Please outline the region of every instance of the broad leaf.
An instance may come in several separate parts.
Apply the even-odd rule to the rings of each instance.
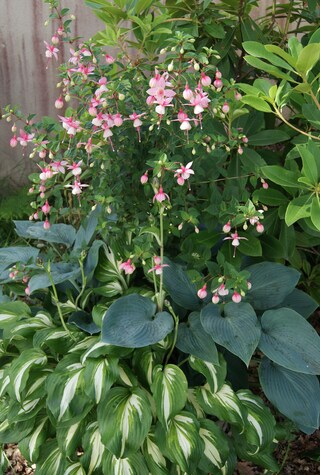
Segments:
[[[261,171],[266,178],[279,185],[284,187],[288,187],[299,188],[300,186],[298,180],[300,173],[299,173],[284,169],[285,168],[275,165],[268,166],[262,167]]]
[[[204,449],[202,457],[199,464],[200,468],[207,473],[210,472],[214,473],[217,469],[222,469],[227,459],[229,452],[229,447],[227,438],[223,431],[212,421],[207,419],[202,419],[200,422],[200,427],[199,434],[204,444]]]
[[[265,146],[282,142],[286,141],[290,139],[290,136],[286,133],[280,130],[274,129],[270,130],[265,130],[261,131],[256,134],[249,137],[250,145],[257,146]]]
[[[101,440],[101,437],[97,421],[94,421],[87,426],[84,434],[82,442],[82,446],[84,451],[84,455],[80,459],[85,468],[88,474],[94,473],[98,472],[101,467],[107,451]]]
[[[272,112],[272,109],[270,105],[264,100],[260,97],[255,96],[251,95],[247,95],[243,97],[242,96],[241,102],[252,107],[257,110],[263,112]]]
[[[285,217],[285,222],[287,226],[290,226],[299,220],[310,216],[311,210],[310,208],[312,203],[311,199],[312,195],[308,193],[297,197],[290,201],[286,210]]]
[[[20,301],[13,302],[0,303],[0,328],[5,328],[6,324],[10,324],[15,321],[19,320],[22,317],[30,317],[30,309],[27,304]]]
[[[58,475],[65,474],[65,469],[67,461],[57,445],[56,441],[52,440],[45,443],[42,448],[40,460],[37,461],[37,475]]]
[[[266,311],[261,318],[261,324],[262,330],[261,339],[259,343],[259,349],[267,355],[271,360],[288,369],[299,372],[309,374],[320,374],[320,337],[306,319],[293,310],[285,308],[279,308]]]
[[[140,452],[135,453],[125,458],[118,458],[110,452],[107,452],[103,462],[103,473],[110,475],[149,475],[149,471],[142,456]]]
[[[218,352],[214,341],[208,333],[204,329],[200,320],[200,315],[197,311],[190,314],[187,323],[179,323],[178,335],[176,344],[177,348],[185,353],[193,355],[214,364],[219,364]]]
[[[315,300],[302,290],[298,289],[294,289],[293,292],[286,296],[286,298],[276,307],[279,308],[285,307],[293,310],[304,317],[304,318],[308,318],[318,308],[318,304]]]
[[[68,324],[73,324],[77,327],[89,334],[91,335],[93,334],[100,333],[101,329],[101,328],[96,325],[93,320],[91,315],[88,313],[84,311],[78,311],[73,313],[72,313],[68,320]]]
[[[224,316],[220,313],[220,307],[214,304],[207,305],[201,312],[201,322],[206,332],[209,333],[215,342],[224,347],[244,361],[247,367],[253,354],[258,344],[261,331],[259,323],[254,310],[250,304],[241,302],[237,304],[229,301],[223,308]]]
[[[250,281],[253,286],[248,293],[248,298],[254,308],[258,310],[265,310],[279,305],[294,289],[300,277],[300,273],[296,270],[277,263],[267,262],[262,262],[248,267],[245,270],[251,273]]]
[[[104,399],[98,404],[98,420],[101,437],[102,442],[115,457],[127,457],[137,451],[143,442],[149,431],[151,425],[152,417],[150,403],[145,391],[139,388],[134,388],[114,387],[109,391]]]
[[[98,218],[101,213],[102,209],[101,205],[98,204],[95,209],[91,211],[78,230],[75,237],[74,249],[80,248],[84,248],[88,245],[92,238],[97,227],[98,223]]]
[[[119,375],[118,363],[118,359],[110,356],[109,357],[93,359],[90,358],[86,360],[85,368],[83,376],[85,383],[85,393],[98,404],[103,396],[107,395],[106,394],[117,379]]]
[[[76,231],[74,227],[70,225],[63,224],[53,224],[48,230],[44,229],[42,222],[34,223],[29,222],[31,221],[14,221],[14,222],[18,236],[28,239],[34,239],[41,240],[52,243],[64,244],[65,246],[70,247],[75,240],[76,235]]]
[[[55,285],[63,282],[75,280],[81,275],[80,267],[68,263],[59,262],[51,264],[51,277]],[[46,288],[51,286],[51,280],[46,272],[42,272],[33,276],[32,276],[29,282],[29,286],[31,293],[37,290]]]
[[[164,312],[156,313],[156,305],[148,298],[136,294],[132,294],[121,298],[114,302],[107,311],[104,317],[102,325],[102,342],[125,347],[137,348],[147,346],[159,342],[169,334],[173,329],[173,320],[171,316],[168,312]]]
[[[150,472],[154,475],[169,475],[169,469],[167,468],[168,462],[164,456],[160,448],[157,443],[154,432],[155,431],[151,430],[148,435],[144,443],[143,448],[143,454],[146,462],[148,466]]]
[[[61,451],[66,457],[70,457],[74,454],[76,450],[81,444],[84,428],[84,420],[80,420],[70,425],[58,424],[56,430],[56,436],[59,447]]]
[[[167,291],[174,302],[179,305],[183,308],[190,310],[195,310],[199,309],[201,302],[197,295],[197,290],[195,286],[191,281],[181,266],[171,261],[167,258],[165,258],[165,263],[168,264],[168,267],[164,267],[163,272],[164,285]]]
[[[49,418],[45,417],[36,424],[31,434],[19,442],[19,448],[24,456],[30,461],[34,463],[38,459],[39,455],[39,451],[40,451],[47,437],[47,424]]]
[[[316,376],[299,373],[284,368],[264,357],[260,365],[259,372],[260,382],[265,395],[280,412],[300,426],[303,431],[302,426],[315,430],[319,427],[320,417],[320,387],[318,379]]]
[[[320,44],[313,43],[304,47],[300,53],[297,60],[296,65],[296,70],[304,76],[306,76],[309,72],[316,64],[320,58]]]
[[[222,387],[225,381],[226,376],[227,372],[227,367],[226,362],[223,357],[221,353],[219,353],[219,360],[218,364],[213,364],[207,361],[191,356],[189,358],[189,363],[192,368],[197,371],[204,375],[207,381],[212,392],[215,393],[219,391]]]
[[[11,266],[19,262],[26,264],[30,262],[34,262],[38,256],[40,250],[32,247],[33,246],[23,247],[18,246],[16,247],[8,247],[0,249],[0,274],[6,269]]]
[[[34,367],[40,367],[44,366],[47,362],[47,357],[42,351],[34,349],[29,349],[22,352],[19,357],[14,360],[10,368],[10,391],[13,397],[15,397],[18,402],[22,402],[22,393],[26,386],[27,381],[29,377],[30,370]]]

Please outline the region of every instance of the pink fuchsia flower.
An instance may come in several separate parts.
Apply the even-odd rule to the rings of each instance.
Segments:
[[[217,78],[217,80],[216,78],[213,84],[215,88],[216,87],[217,89],[221,89],[223,85],[223,83],[222,83],[221,79]]]
[[[120,127],[123,123],[123,121],[122,117],[120,113],[118,113],[112,116],[112,117],[114,124],[116,127]]]
[[[168,98],[154,102],[158,104],[155,109],[156,113],[160,116],[162,116],[164,115],[166,111],[166,107],[172,107],[173,105],[172,103],[171,105],[172,98]]]
[[[78,63],[78,66],[79,67],[70,69],[70,71],[75,72],[81,73],[84,77],[85,78],[89,75],[93,74],[95,67],[91,65],[85,65],[81,63]]]
[[[211,78],[208,76],[203,72],[201,74],[201,82],[202,86],[210,86],[211,82]]]
[[[185,180],[189,179],[191,175],[194,175],[194,171],[191,169],[193,162],[189,162],[186,166],[183,166],[181,163],[181,168],[176,170],[176,173],[181,175],[181,177]]]
[[[46,46],[46,50],[45,54],[48,59],[55,57],[56,60],[58,60],[58,56],[57,54],[59,51],[59,49],[55,47],[55,45],[54,44],[50,45],[45,40],[44,42]]]
[[[224,233],[229,233],[231,229],[231,224],[230,219],[223,227],[222,229]]]
[[[20,129],[20,135],[17,139],[17,141],[19,141],[21,146],[25,147],[30,142],[31,142],[34,137],[34,134],[29,134],[24,131],[25,130]]]
[[[197,294],[200,299],[205,299],[207,296],[207,289],[206,291],[207,286],[205,283],[202,288],[198,290]]]
[[[234,256],[235,258],[236,249],[240,244],[240,240],[247,240],[247,238],[238,236],[238,233],[231,233],[231,236],[226,237],[222,240],[232,240],[232,242],[231,243],[234,248],[233,258]]]
[[[86,184],[82,184],[80,181],[76,180],[75,180],[73,184],[69,184],[65,186],[67,187],[71,187],[72,189],[72,194],[75,195],[80,195],[82,192],[82,188],[90,186]]]
[[[169,267],[169,265],[167,264],[161,264],[161,258],[158,256],[154,256],[153,258],[155,266],[151,268],[148,272],[149,273],[154,271],[157,275],[163,274],[162,273],[162,269],[165,267]]]
[[[225,284],[223,283],[222,283],[217,290],[218,295],[223,296],[225,296],[229,294],[229,290],[225,288]]]
[[[111,64],[114,63],[115,60],[114,57],[108,54],[106,54],[105,57],[107,64]]]
[[[75,176],[79,176],[80,175],[82,171],[81,167],[82,163],[82,160],[81,160],[77,163],[78,162],[73,162],[73,164],[67,166],[68,170],[71,170],[73,175]]]
[[[166,199],[170,200],[168,194],[164,193],[163,189],[160,185],[158,192],[154,195],[153,199],[153,203],[154,201],[158,201],[160,204],[163,200],[164,202]]]
[[[63,160],[61,161],[57,161],[50,163],[50,167],[51,166],[53,171],[56,173],[60,172],[60,173],[64,174],[65,172],[65,166],[67,165],[67,161]]]
[[[45,203],[41,208],[42,212],[46,215],[50,213],[51,208],[48,202],[48,201],[47,199]]]
[[[134,113],[129,116],[129,119],[133,121],[133,125],[136,129],[138,134],[138,139],[140,143],[141,141],[140,131],[142,123],[142,122],[140,118],[144,115],[144,113],[140,114],[135,113],[137,112],[132,112]]]
[[[43,227],[45,230],[49,230],[50,228],[50,223],[47,217],[46,220],[44,222]]]
[[[17,146],[18,142],[16,135],[15,135],[11,138],[10,142],[10,146],[13,148]]]
[[[216,293],[214,293],[212,297],[212,303],[215,304],[219,303],[220,299],[218,294]]]
[[[193,92],[188,85],[187,83],[183,92],[183,98],[186,100],[191,101],[193,97]]]
[[[62,109],[64,105],[61,95],[55,102],[55,108],[58,109]]]
[[[79,121],[75,120],[71,117],[68,117],[58,116],[60,120],[62,123],[63,128],[66,130],[68,135],[70,135],[74,136],[78,132],[81,130],[80,123]]]
[[[174,176],[177,177],[177,182],[179,186],[183,186],[185,182],[185,181],[180,174],[176,173],[175,174]]]
[[[240,294],[236,291],[234,291],[232,296],[232,300],[234,303],[238,303],[241,302],[242,298]]]
[[[259,233],[263,233],[264,231],[264,227],[262,223],[258,222],[256,226],[256,231]]]
[[[140,178],[141,185],[142,183],[143,185],[147,183],[148,181],[148,177],[147,173],[144,173]]]
[[[222,109],[221,109],[224,114],[228,113],[230,110],[230,108],[227,102],[225,102],[222,107]]]
[[[132,274],[135,270],[135,267],[133,263],[132,265],[131,259],[128,259],[128,260],[124,262],[119,265],[120,270],[124,270],[125,274],[128,275]]]
[[[172,99],[176,94],[173,90],[165,87],[172,87],[171,83],[167,81],[168,77],[167,72],[162,75],[156,73],[155,77],[149,82],[153,85],[147,90],[147,94],[152,97],[154,97],[155,101],[159,103],[168,98]]]
[[[210,102],[211,102],[207,94],[200,90],[199,91],[190,101],[190,105],[194,107],[194,114],[197,115],[201,114],[204,110],[204,109],[208,108]]]
[[[27,296],[29,296],[31,293],[30,287],[28,286],[27,286],[24,291]]]

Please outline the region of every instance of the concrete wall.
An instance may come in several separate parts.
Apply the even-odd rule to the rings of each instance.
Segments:
[[[47,71],[46,64],[44,39],[50,41],[53,31],[52,24],[45,28],[44,23],[48,16],[49,10],[48,5],[44,5],[42,0],[0,0],[0,107],[9,104],[20,104],[23,111],[27,113],[36,113],[39,118],[44,115],[55,115],[54,102],[58,93],[56,86],[56,61],[51,61]],[[20,145],[13,149],[9,148],[9,141],[12,135],[10,126],[2,121],[0,125],[0,194],[16,188],[21,184],[27,182],[27,177],[32,169],[32,163],[28,156],[23,157]],[[68,7],[76,15],[75,28],[75,36],[81,35],[86,39],[90,38],[95,32],[103,28],[103,24],[84,4],[84,0],[62,0],[63,6]],[[272,4],[271,0],[264,0],[259,2],[259,13],[264,14],[266,6]],[[68,51],[64,51],[64,57],[68,58]]]

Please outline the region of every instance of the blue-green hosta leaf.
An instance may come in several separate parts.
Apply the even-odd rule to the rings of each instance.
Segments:
[[[253,307],[258,310],[265,310],[279,305],[294,289],[299,280],[300,274],[297,270],[285,266],[281,264],[269,262],[261,262],[248,267],[245,270],[251,273],[250,281],[252,285],[251,290],[247,294]]]
[[[189,278],[180,265],[176,264],[168,258],[165,258],[165,263],[169,266],[163,268],[163,274],[164,284],[165,288],[174,302],[179,305],[183,308],[190,310],[198,310],[201,305],[201,300],[198,298],[196,286],[191,282]]]
[[[50,440],[43,444],[40,460],[37,461],[37,475],[58,475],[65,474],[65,468],[67,461],[57,445],[56,440]]]
[[[0,304],[0,329],[6,328],[6,324],[12,325],[10,324],[17,321],[21,318],[26,317],[30,317],[31,315],[30,309],[27,304],[22,302],[18,301],[16,302],[8,302]]]
[[[135,388],[114,387],[109,391],[104,399],[98,404],[98,420],[102,441],[109,451],[117,457],[126,457],[137,451],[143,442],[150,428],[152,419],[151,407],[145,391],[139,388]]]
[[[32,433],[25,438],[19,442],[19,448],[23,455],[30,461],[34,463],[38,458],[40,450],[47,437],[47,427],[48,417],[44,417],[46,418],[41,418],[38,422],[34,427]]]
[[[272,362],[268,358],[264,357],[260,365],[259,370],[260,383],[265,394],[272,403],[280,412],[300,426],[302,431],[302,426],[315,430],[319,427],[320,419],[320,387],[318,378],[313,375],[298,373],[287,369]]]
[[[224,317],[220,312],[220,307],[214,304],[208,304],[201,312],[201,322],[205,330],[212,338],[215,342],[226,348],[232,353],[239,357],[248,366],[251,358],[259,342],[261,332],[260,325],[254,310],[250,304],[242,302],[238,303],[229,302],[224,307]]]
[[[107,393],[113,384],[117,379],[119,374],[118,363],[118,359],[113,357],[104,357],[106,358],[92,359],[87,359],[84,371],[85,390],[86,394],[98,404],[103,396]]]
[[[79,228],[75,236],[74,249],[78,249],[78,248],[82,249],[86,247],[90,242],[93,236],[98,224],[98,218],[101,213],[102,209],[101,205],[97,205],[89,214]]]
[[[38,256],[40,250],[30,246],[18,246],[14,247],[8,247],[0,249],[0,273],[1,273],[10,266],[14,265],[18,262],[23,263],[21,264],[26,264],[30,262],[34,262]]]
[[[101,329],[94,322],[91,315],[88,313],[84,311],[79,311],[72,313],[68,320],[68,324],[73,324],[79,328],[87,333],[92,334],[100,333]]]
[[[156,313],[156,306],[149,298],[143,297],[137,294],[133,294],[117,299],[110,307],[105,314],[102,325],[102,342],[125,347],[137,348],[150,345],[160,341],[173,330],[173,320],[171,315],[167,312],[162,312]]]
[[[275,428],[276,422],[270,410],[258,396],[254,395],[251,391],[244,389],[237,391],[237,395],[240,400],[247,410],[247,423],[244,435],[248,443],[252,448],[251,453],[256,453],[264,449],[271,444],[275,436]]]
[[[192,368],[197,371],[204,375],[212,392],[215,393],[219,391],[222,387],[225,381],[226,376],[227,372],[227,367],[226,362],[221,354],[219,354],[218,366],[190,355],[189,359],[189,363]]]
[[[311,297],[303,291],[299,289],[295,289],[276,307],[279,308],[284,307],[289,308],[295,311],[307,319],[318,307],[318,303]]]
[[[222,469],[227,460],[229,452],[229,447],[227,438],[220,428],[212,421],[207,419],[202,419],[200,422],[200,427],[199,434],[204,443],[204,450],[200,462],[199,467],[207,473],[210,472],[214,472],[218,469]]]
[[[183,472],[194,473],[203,452],[203,443],[199,433],[199,423],[195,416],[192,413],[184,411],[170,418],[166,435],[166,440],[168,455],[172,461],[179,465],[179,466]]]
[[[101,247],[104,246],[104,242],[100,240],[95,240],[91,246],[87,255],[84,266],[84,272],[88,283],[89,282],[90,282],[94,274],[94,272],[98,264],[99,260],[99,252]]]
[[[62,224],[52,224],[49,230],[44,229],[42,222],[34,223],[29,222],[31,221],[14,221],[14,222],[18,236],[28,239],[34,239],[41,240],[52,243],[65,244],[68,248],[72,245],[75,239],[76,235],[76,231],[74,227],[70,225]]]
[[[204,329],[201,323],[199,312],[192,312],[188,319],[188,323],[180,323],[178,329],[177,348],[185,353],[192,355],[217,365],[219,361],[217,349],[213,339],[211,337]]]
[[[187,400],[187,395],[188,383],[185,375],[181,369],[177,366],[172,364],[169,364],[164,367],[163,371],[161,365],[156,366],[154,370],[152,389],[157,411],[157,415],[159,419],[164,426],[168,426],[168,421],[171,416],[173,416],[183,409]]]
[[[84,427],[84,421],[77,421],[76,423],[69,425],[65,426],[64,424],[58,424],[56,428],[56,438],[60,449],[64,456],[69,457],[73,455],[78,447],[81,446],[81,440],[83,435]]]
[[[42,351],[33,349],[29,349],[22,352],[19,357],[14,360],[10,369],[10,390],[11,396],[15,398],[20,403],[22,399],[22,393],[26,386],[29,376],[30,370],[36,367],[36,368],[43,367],[47,362],[47,357]]]
[[[196,389],[197,398],[200,404],[206,413],[213,415],[224,421],[237,425],[241,431],[244,427],[246,418],[246,412],[245,408],[239,399],[236,394],[228,384],[224,384],[222,388],[216,393],[213,394],[208,384]]]
[[[153,428],[147,436],[143,445],[143,454],[149,470],[153,475],[168,475],[170,474],[167,461],[158,445],[155,436]]]
[[[80,277],[81,273],[80,267],[67,263],[60,262],[60,263],[51,264],[51,277],[55,285],[68,281],[72,281]],[[48,276],[46,272],[42,272],[33,276],[32,276],[29,282],[29,286],[31,293],[36,290],[51,287],[51,281]]]
[[[270,359],[276,363],[290,370],[308,374],[320,374],[320,337],[311,325],[303,317],[293,310],[286,308],[267,310],[261,318],[262,333],[258,348]]]
[[[135,453],[126,458],[118,458],[110,452],[107,452],[103,462],[103,473],[110,475],[149,475],[149,471],[146,465],[143,457],[140,452]]]
[[[96,470],[100,470],[107,451],[101,440],[101,436],[98,425],[98,421],[94,421],[88,425],[85,431],[83,438],[82,445],[84,453],[80,460],[82,464],[85,468],[87,474],[97,473]]]

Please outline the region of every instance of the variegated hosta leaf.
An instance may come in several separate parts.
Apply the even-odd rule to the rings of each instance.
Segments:
[[[81,446],[81,440],[83,435],[84,427],[84,420],[78,421],[68,427],[64,424],[58,424],[56,428],[56,437],[58,445],[61,451],[64,455],[68,457],[73,455],[78,447]]]
[[[66,468],[63,475],[86,475],[86,473],[84,469],[80,463],[73,463],[73,464],[67,467]]]
[[[152,416],[151,407],[145,391],[139,388],[133,388],[115,387],[108,392],[105,399],[98,404],[98,420],[102,441],[107,448],[117,457],[126,457],[138,450],[142,444],[151,426]]]
[[[121,271],[119,268],[120,261],[117,261],[116,257],[111,249],[105,246],[103,249],[105,251],[100,253],[99,263],[95,271],[95,276],[99,281],[104,282],[112,282],[116,280],[119,280],[119,276],[121,276]]]
[[[5,365],[0,371],[0,398],[2,398],[7,391],[10,383],[10,378],[9,373],[10,369],[10,365]]]
[[[226,362],[221,354],[219,354],[219,366],[203,360],[194,356],[189,356],[189,363],[192,368],[205,376],[211,390],[214,393],[218,392],[222,387],[225,381],[226,376],[227,372],[227,367]]]
[[[107,355],[117,357],[124,357],[130,354],[133,350],[129,348],[125,348],[119,347],[105,343],[101,342],[99,338],[93,337],[89,337],[93,344],[87,346],[85,353],[82,354],[81,358],[81,362],[83,365],[88,357],[92,358],[96,358],[98,357]],[[74,349],[73,349],[68,352],[73,352],[77,351],[75,347]],[[76,345],[79,347],[80,344]]]
[[[186,410],[190,411],[190,412],[194,413],[198,420],[205,417],[205,413],[196,396],[196,390],[193,388],[189,388],[187,393],[187,397]]]
[[[70,338],[70,334],[61,327],[57,327],[53,328],[46,328],[36,332],[33,338],[33,345],[40,348],[47,347],[51,349],[57,353],[64,354],[66,353],[73,343],[73,342]]]
[[[246,411],[236,394],[229,385],[225,384],[223,386],[217,393],[212,393],[208,384],[196,389],[197,399],[205,411],[207,413],[215,416],[224,421],[226,421],[232,424],[236,424],[240,429],[242,431],[244,427],[246,419]]]
[[[120,362],[118,367],[119,371],[119,376],[117,382],[119,385],[123,385],[127,387],[131,387],[136,386],[138,385],[138,381],[136,377],[132,371],[129,366],[124,363]]]
[[[193,414],[186,411],[184,411],[177,414],[169,420],[168,428],[166,436],[166,439],[168,455],[172,461],[179,465],[182,471],[189,473],[194,473],[203,452],[204,445],[199,433],[199,422]]]
[[[150,472],[154,475],[169,475],[170,473],[167,460],[165,458],[161,449],[158,445],[155,436],[153,428],[149,433],[144,443],[143,448],[143,454],[148,467]]]
[[[40,460],[37,461],[36,475],[60,475],[65,474],[65,468],[67,461],[63,454],[57,446],[56,441],[52,440],[46,442],[42,447],[40,454]]]
[[[31,434],[27,437],[22,440],[19,444],[19,448],[26,459],[34,463],[38,460],[39,452],[43,444],[47,437],[47,427],[48,417],[44,418],[38,419],[35,425]]]
[[[46,329],[52,329],[55,327],[51,317],[48,313],[44,312],[39,312],[34,316],[20,320],[10,332],[14,335],[20,334],[19,335],[26,337],[39,330]],[[33,345],[36,346],[38,345]]]
[[[35,418],[30,420],[20,422],[15,424],[10,421],[6,418],[1,421],[0,426],[0,444],[9,443],[19,443],[21,440],[29,435],[33,429],[35,421]]]
[[[229,447],[227,438],[218,426],[214,422],[207,419],[202,419],[200,422],[200,427],[199,434],[204,443],[204,451],[200,461],[199,467],[206,472],[214,472],[217,468],[220,469],[225,465],[229,452]]]
[[[244,435],[234,437],[234,442],[237,454],[239,458],[245,460],[253,462],[256,465],[262,466],[272,473],[279,473],[279,466],[276,460],[272,454],[274,447],[268,447],[265,449],[254,454],[251,453],[251,450],[246,441]]]
[[[30,317],[30,311],[29,306],[22,302],[9,302],[7,303],[0,303],[0,329],[3,329],[19,320],[20,318],[25,317]]]
[[[98,404],[103,396],[107,393],[115,381],[117,380],[119,372],[118,367],[118,359],[113,357],[105,357],[107,358],[91,359],[87,359],[83,375],[85,384],[85,391],[89,398],[94,400]]]
[[[29,377],[30,370],[34,368],[34,367],[38,368],[45,365],[47,362],[47,357],[42,351],[34,349],[29,349],[22,352],[19,357],[14,360],[10,369],[10,387],[9,387],[11,396],[17,399],[20,403],[22,398],[22,393],[25,388],[27,381]]]
[[[171,416],[176,414],[184,408],[187,400],[187,395],[188,383],[186,377],[183,372],[178,366],[169,363],[162,371],[162,366],[158,365],[154,370],[153,379],[152,390],[156,405],[157,413],[159,419],[164,426],[168,426],[168,421]]]
[[[103,466],[103,471],[104,475],[149,475],[149,471],[142,456],[140,452],[133,454],[126,458],[118,458],[110,452],[108,452],[104,459]]]
[[[1,447],[0,449],[0,473],[6,473],[6,469],[8,468],[9,463],[4,450]]]
[[[236,393],[238,397],[247,410],[247,424],[244,433],[246,439],[253,449],[252,453],[256,453],[270,445],[275,437],[275,428],[276,422],[270,410],[259,397],[254,395],[250,390],[240,390]]]
[[[106,449],[104,445],[102,444],[101,437],[97,421],[89,424],[85,431],[85,434],[83,438],[82,445],[84,453],[80,460],[83,466],[85,467],[87,475],[90,475],[100,468],[105,457]]]
[[[159,354],[151,349],[150,346],[146,348],[136,349],[133,356],[133,365],[135,372],[142,384],[143,384],[147,387],[151,387],[153,380],[153,370],[156,364],[158,364],[161,362],[161,358]]]

